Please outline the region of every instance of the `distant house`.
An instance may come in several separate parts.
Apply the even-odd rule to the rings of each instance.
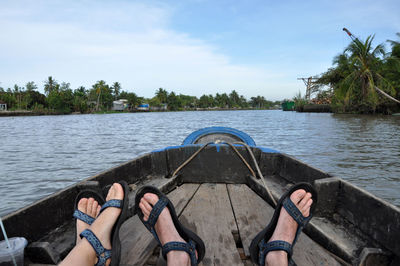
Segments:
[[[129,108],[128,100],[124,99],[119,99],[121,100],[113,101],[113,103],[112,110],[117,111],[122,111],[128,108]]]
[[[7,111],[7,104],[4,102],[0,100],[0,111]]]
[[[149,104],[145,103],[143,103],[139,105],[137,109],[139,111],[149,111],[150,107]]]

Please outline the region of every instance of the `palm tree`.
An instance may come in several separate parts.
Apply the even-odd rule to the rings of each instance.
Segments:
[[[400,41],[395,41],[391,40],[387,40],[391,45],[391,49],[390,56],[387,57],[385,63],[384,72],[385,70],[385,78],[391,81],[391,82],[395,88],[396,88],[397,92],[396,98],[400,99]],[[399,39],[400,40],[400,33],[396,33],[396,34]],[[396,99],[394,99],[395,102],[400,103],[400,101]]]
[[[44,90],[47,95],[49,95],[53,90],[57,89],[58,85],[57,81],[52,78],[52,76],[49,76],[47,80],[45,81]]]
[[[95,89],[97,97],[96,110],[97,111],[99,110],[100,100],[101,95],[103,90],[105,90],[107,86],[105,81],[103,80],[101,80],[99,81],[93,85],[94,90]]]
[[[114,99],[116,100],[119,94],[120,94],[121,88],[121,84],[118,82],[114,82],[112,86],[112,87],[114,94]]]
[[[352,78],[352,82],[354,85],[354,81],[359,81],[361,87],[362,95],[364,99],[368,96],[376,97],[375,86],[378,77],[380,77],[377,72],[378,66],[381,62],[379,56],[384,56],[385,52],[384,48],[382,44],[377,45],[373,50],[372,46],[372,42],[375,36],[368,36],[365,42],[363,43],[357,39],[356,39],[344,50],[350,52],[350,59],[352,62],[353,70],[348,77]]]
[[[27,88],[25,89],[29,92],[36,91],[37,89],[37,85],[32,81],[30,82],[28,82],[25,87]]]
[[[233,107],[234,105],[235,107],[239,105],[240,99],[240,97],[238,93],[234,90],[229,94],[230,103],[231,102]]]
[[[381,60],[380,56],[385,57],[385,52],[383,44],[378,45],[372,50],[372,43],[374,36],[369,36],[364,43],[356,39],[351,43],[347,49],[351,52],[350,58],[353,58],[356,69],[350,75],[354,74],[354,78],[360,80],[363,100],[371,106],[374,112],[378,102],[377,92],[391,100],[400,103],[400,102],[387,93],[395,94],[395,88],[380,74],[383,64],[383,60]],[[378,87],[378,85],[386,90],[386,92]],[[391,41],[396,45],[398,42]]]
[[[396,46],[400,46],[400,41],[386,40],[393,46],[391,47]],[[397,36],[400,40],[400,33],[396,33]]]
[[[383,92],[378,87],[378,85],[391,93],[393,89],[380,73],[381,71],[385,54],[384,46],[381,43],[374,48],[372,44],[374,36],[368,36],[364,43],[357,38],[354,39],[343,52],[334,59],[334,63],[336,67],[330,69],[322,75],[317,82],[324,85],[329,85],[334,89],[335,95],[335,100],[342,103],[346,109],[350,109],[354,108],[359,111],[366,112],[373,111],[374,113],[379,101],[377,91]]]
[[[156,92],[156,96],[160,102],[161,103],[167,103],[168,97],[169,96],[167,91],[161,88],[159,88]]]
[[[259,109],[264,108],[266,103],[266,98],[265,100],[264,96],[259,96],[255,97],[251,97],[250,103],[252,107]]]
[[[20,109],[21,109],[21,93],[23,89],[24,88],[20,87],[16,84],[14,86],[14,90],[13,92],[15,96],[17,99],[18,105],[17,103],[17,108]]]

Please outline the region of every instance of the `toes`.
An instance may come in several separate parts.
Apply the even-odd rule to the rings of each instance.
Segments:
[[[146,221],[147,221],[150,214],[150,210],[149,212],[148,210],[144,205],[144,203],[140,202],[139,204],[139,208],[141,209],[144,216],[143,218],[145,222]]]
[[[113,198],[115,193],[114,184],[109,188],[109,190],[106,197],[106,201],[107,201]]]
[[[95,201],[94,198],[89,198],[87,202],[86,210],[83,212],[87,214],[90,213],[91,213],[94,202]]]
[[[307,192],[309,193],[306,193],[304,197],[300,200],[301,201],[297,204],[299,209],[303,209],[304,207],[311,198],[312,197],[311,193]]]
[[[147,221],[153,207],[157,202],[159,200],[158,196],[152,193],[147,193],[145,194],[144,194],[140,201],[139,206],[139,207],[142,211],[144,216],[143,218],[146,222]]]
[[[150,213],[152,209],[152,207],[148,201],[146,201],[143,197],[140,202],[142,203],[143,207],[146,211]]]
[[[81,198],[79,202],[78,203],[78,210],[84,212],[86,211],[87,203],[88,199],[86,198]]]
[[[112,199],[116,199],[121,200],[124,198],[124,191],[121,184],[117,183],[114,183],[110,188],[107,195],[106,199],[107,201]]]
[[[158,196],[152,193],[146,193],[143,197],[142,199],[144,199],[153,206],[156,204],[159,199]]]
[[[308,192],[305,195],[300,201],[297,205],[297,207],[301,212],[304,217],[308,217],[310,212],[310,208],[312,204],[312,194]]]
[[[300,189],[295,191],[291,194],[290,199],[291,199],[293,203],[297,205],[305,196],[306,195],[306,191],[302,189]]]
[[[311,200],[310,198],[301,210],[300,208],[300,210],[302,213],[304,217],[308,217],[310,213],[310,209],[313,202],[312,198]]]
[[[300,189],[295,191],[291,194],[290,198],[292,201],[297,207],[300,210],[304,217],[308,217],[310,213],[310,209],[313,201],[312,200],[312,194],[302,189]]]
[[[98,207],[99,206],[97,201],[94,201],[92,207],[90,214],[90,216],[94,217],[98,216],[96,215]]]

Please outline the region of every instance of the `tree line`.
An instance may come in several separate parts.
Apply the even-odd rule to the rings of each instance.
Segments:
[[[387,40],[390,45],[390,51],[386,52],[384,44],[380,44],[373,46],[374,35],[370,35],[364,40],[355,37],[348,46],[339,54],[333,60],[333,66],[319,76],[316,82],[320,87],[327,86],[331,89],[324,93],[331,97],[332,102],[331,106],[335,112],[366,113],[391,113],[400,111],[400,105],[395,101],[400,99],[400,41]],[[400,32],[395,35],[400,39]]]
[[[45,113],[61,113],[66,114],[74,112],[85,113],[110,111],[113,105],[113,101],[121,99],[127,99],[129,106],[129,110],[133,110],[142,103],[147,103],[152,107],[160,107],[166,105],[168,110],[173,111],[197,109],[198,108],[248,108],[267,109],[281,103],[278,101],[268,101],[262,96],[251,97],[249,101],[242,95],[233,90],[229,94],[225,93],[212,95],[205,94],[200,97],[178,94],[173,91],[169,92],[162,88],[157,89],[153,98],[148,98],[141,97],[134,93],[122,90],[121,84],[118,82],[109,85],[103,80],[98,81],[88,89],[82,86],[72,90],[70,83],[64,82],[59,83],[50,75],[44,83],[43,88],[45,93],[43,94],[38,91],[38,87],[33,81],[29,82],[23,87],[16,85],[12,88],[5,89],[0,86],[0,102],[6,103],[9,110],[26,110]]]

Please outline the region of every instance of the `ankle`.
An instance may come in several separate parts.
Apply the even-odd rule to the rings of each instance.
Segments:
[[[167,255],[167,262],[174,262],[174,265],[189,265],[190,259],[189,254],[183,251],[171,250],[173,251],[168,252]],[[169,264],[167,265],[173,265],[171,264],[167,263]]]
[[[267,254],[265,260],[265,265],[288,265],[288,260],[287,256],[288,254],[284,251],[279,250],[277,251],[272,251]]]
[[[86,258],[86,261],[90,262],[90,265],[94,265],[97,263],[98,259],[95,251],[91,245],[86,238],[82,238],[82,239],[78,245],[79,245],[79,249],[83,250],[82,254],[85,254]]]

